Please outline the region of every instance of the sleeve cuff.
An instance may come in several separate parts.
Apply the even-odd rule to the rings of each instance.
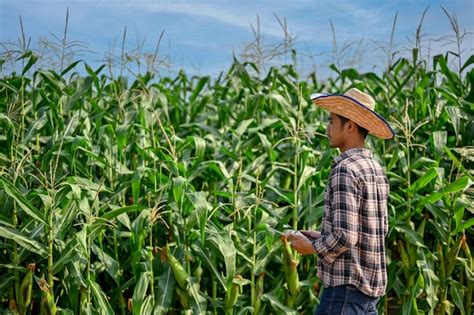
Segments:
[[[328,250],[326,246],[324,246],[323,242],[324,241],[320,238],[312,242],[313,247],[315,250],[317,254],[319,259],[321,259],[324,263],[329,265],[333,263],[336,258],[336,255]]]

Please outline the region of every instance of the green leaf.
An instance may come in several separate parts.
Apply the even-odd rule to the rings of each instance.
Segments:
[[[186,179],[180,176],[178,177],[173,179],[173,193],[174,199],[178,204],[181,203],[183,195],[183,190],[185,189],[186,183],[187,182]]]
[[[93,244],[92,246],[92,250],[99,260],[102,262],[104,266],[106,271],[110,276],[116,283],[118,286],[120,283],[120,265],[118,261],[117,261],[100,248],[97,245]]]
[[[61,72],[61,76],[63,76],[72,69],[78,64],[83,61],[81,60],[77,60],[72,63]]]
[[[127,141],[129,138],[131,134],[132,130],[128,124],[122,124],[117,126],[115,132],[115,136],[117,147],[119,158],[122,157],[122,156],[127,145]]]
[[[438,302],[438,293],[439,279],[435,272],[433,265],[433,261],[431,253],[429,255],[430,259],[428,260],[424,253],[422,255],[424,259],[422,260],[418,260],[417,263],[418,267],[423,273],[425,281],[425,285],[426,299],[433,311]]]
[[[399,232],[404,234],[408,242],[414,245],[424,248],[426,248],[426,246],[423,241],[420,235],[414,230],[406,224],[400,222],[400,223],[395,226],[395,230]]]
[[[262,296],[262,300],[270,303],[271,306],[277,315],[278,314],[295,315],[299,314],[297,311],[290,308],[282,304],[278,299],[273,292],[268,292],[270,293],[266,293]]]
[[[457,257],[456,260],[462,264],[464,268],[466,276],[468,280],[469,281],[474,282],[474,271],[471,267],[471,263],[470,259],[459,257]]]
[[[204,139],[198,136],[192,136],[192,138],[194,141],[196,156],[200,158],[201,160],[204,156],[204,155],[206,148],[206,143]]]
[[[7,273],[4,273],[4,274],[0,276],[0,292],[8,292],[8,290],[14,286],[14,284],[15,276],[11,274]]]
[[[207,202],[206,196],[204,192],[200,191],[201,192],[195,192],[187,193],[187,197],[194,206],[194,214],[197,218],[199,222],[200,231],[201,237],[201,244],[204,244],[205,238],[205,234],[207,219],[208,211],[212,209],[211,205]],[[187,226],[188,230],[192,227],[191,226]]]
[[[307,165],[305,165],[305,166],[299,180],[297,191],[299,191],[309,178],[315,174],[316,170],[315,168]]]
[[[4,178],[0,177],[0,184],[2,184],[5,191],[10,197],[12,197],[25,212],[32,217],[47,226],[48,226],[47,221],[43,218],[43,214],[31,204],[19,190],[11,183]]]
[[[457,230],[459,233],[459,231],[463,231],[468,229],[474,225],[474,217],[472,218],[471,218],[465,221],[461,224]]]
[[[422,169],[423,166],[430,167],[437,166],[438,164],[436,161],[426,157],[421,157],[417,159],[410,165],[411,170]]]
[[[466,172],[466,170],[459,160],[456,157],[451,151],[448,147],[447,148],[445,145],[444,150],[452,161],[453,161],[453,164],[458,168],[464,172]]]
[[[445,187],[441,192],[432,193],[432,194],[421,199],[417,206],[419,208],[423,207],[426,204],[433,203],[441,199],[442,197],[451,193],[455,193],[460,191],[464,191],[469,188],[472,184],[472,182],[468,176],[463,176],[454,182],[446,186]]]
[[[453,299],[454,304],[456,305],[461,312],[462,315],[465,315],[466,313],[464,306],[464,288],[462,284],[457,281],[453,280],[452,280],[450,284],[450,293]]]
[[[445,108],[450,118],[451,122],[453,126],[457,137],[459,136],[460,124],[460,108],[456,106],[445,106]]]
[[[461,68],[461,71],[465,71],[463,70],[465,69],[472,64],[474,64],[474,55],[471,55],[467,61],[465,62]]]
[[[140,191],[141,183],[141,178],[142,176],[138,170],[136,170],[134,175],[132,179],[132,192],[133,202],[134,204],[138,204],[139,202]]]
[[[434,149],[435,154],[439,157],[441,156],[447,143],[447,131],[438,130],[433,132],[432,136]]]
[[[227,290],[226,284],[222,276],[218,270],[216,265],[211,260],[204,250],[198,245],[200,244],[194,244],[192,247],[194,252],[201,258],[201,260],[207,268],[209,268],[212,273],[221,285],[223,287],[224,291],[228,291]]]
[[[240,138],[245,132],[249,126],[254,120],[255,119],[246,119],[248,120],[244,120],[240,123],[235,132],[239,137]]]
[[[290,104],[285,97],[277,93],[273,92],[269,94],[269,98],[272,100],[274,100],[282,106],[282,109],[287,110],[291,110],[291,106]]]
[[[91,88],[92,84],[92,78],[88,76],[80,80],[77,88],[74,93],[69,99],[66,105],[66,110],[71,110],[72,108],[81,97],[83,97],[86,92]]]
[[[63,250],[61,250],[59,259],[57,258],[54,259],[53,270],[53,274],[56,274],[63,269],[64,266],[77,258],[76,251],[77,244],[74,238],[71,238]]]
[[[115,313],[113,309],[109,303],[105,294],[99,284],[93,281],[89,281],[89,283],[95,303],[97,304],[97,309],[100,314],[112,315],[116,314]]]
[[[191,95],[189,100],[191,102],[195,101],[200,92],[202,91],[206,84],[210,81],[210,77],[206,76],[201,78],[196,86],[193,91],[192,95]]]
[[[463,192],[470,187],[473,183],[467,175],[463,176],[454,182],[446,186],[443,191],[444,194],[453,193],[460,192],[458,191],[463,191]]]
[[[206,240],[206,244],[209,244],[216,249],[218,253],[222,256],[226,267],[226,284],[228,288],[232,282],[235,274],[236,262],[236,250],[233,242],[228,233],[224,232],[218,232],[214,226],[208,224],[207,233],[208,235]]]
[[[53,71],[38,71],[39,74],[46,83],[47,81],[52,88],[53,88],[55,93],[61,94],[60,80],[57,76]]]
[[[206,300],[202,295],[199,290],[199,283],[193,277],[189,277],[186,289],[187,293],[192,298],[190,302],[191,302],[191,307],[194,313],[197,314],[202,314],[205,312],[206,306]]]
[[[148,272],[142,272],[139,277],[138,281],[135,287],[132,299],[133,310],[132,313],[135,314],[145,314],[145,312],[143,312],[144,302],[147,296],[147,293],[151,278],[151,273],[147,271]]]
[[[172,304],[173,294],[176,282],[175,281],[170,267],[168,263],[163,264],[163,272],[158,280],[158,291],[155,309],[155,313],[162,314],[167,313]]]
[[[0,226],[0,236],[14,241],[18,244],[23,248],[33,253],[38,254],[44,258],[47,258],[48,254],[47,247],[35,240],[25,235],[19,231],[13,228],[6,226]]]
[[[438,169],[434,167],[432,167],[421,177],[412,184],[408,189],[409,192],[413,194],[419,191],[420,190],[428,184],[434,179],[438,176]]]
[[[272,146],[266,135],[259,132],[258,135],[259,138],[261,142],[263,147],[268,150],[272,148]]]
[[[131,206],[127,206],[115,209],[107,212],[103,215],[100,217],[106,220],[111,220],[123,213],[130,212],[135,212],[140,211],[146,208],[146,207],[138,205],[129,205]]]
[[[30,51],[27,52],[19,58],[16,60],[27,58],[29,57],[28,63],[25,66],[22,71],[22,75],[26,75],[24,74],[37,62],[38,58],[35,54]]]

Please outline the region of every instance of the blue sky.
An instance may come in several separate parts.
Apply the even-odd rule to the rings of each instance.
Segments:
[[[474,32],[474,0],[428,1],[405,0],[401,1],[308,0],[222,1],[106,0],[0,0],[0,42],[10,44],[17,42],[20,35],[19,15],[22,17],[25,33],[31,40],[31,47],[37,47],[41,38],[53,38],[51,34],[61,37],[64,29],[66,11],[69,7],[68,41],[79,41],[87,44],[87,49],[80,57],[95,65],[103,62],[105,54],[115,48],[115,53],[119,52],[124,27],[127,28],[126,50],[132,50],[140,42],[144,42],[142,51],[153,52],[160,34],[164,29],[164,36],[159,49],[160,56],[168,58],[174,72],[181,68],[192,74],[216,74],[228,68],[232,61],[233,54],[239,56],[244,46],[254,39],[250,25],[257,26],[257,15],[259,16],[261,36],[267,45],[277,44],[283,40],[283,31],[275,16],[285,18],[290,32],[296,38],[294,45],[301,54],[299,64],[300,68],[322,67],[331,61],[332,39],[330,19],[334,25],[339,50],[346,43],[353,43],[353,52],[348,54],[360,58],[356,67],[368,69],[383,67],[383,53],[374,42],[388,42],[395,13],[399,12],[394,41],[401,55],[413,38],[422,13],[429,6],[423,25],[424,43],[427,54],[445,50],[444,42],[435,40],[452,32],[449,22],[442,9],[441,5],[457,17],[461,28],[469,32]],[[474,54],[474,38],[471,34],[464,43],[465,55]]]

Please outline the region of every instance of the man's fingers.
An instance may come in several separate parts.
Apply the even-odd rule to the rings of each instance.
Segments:
[[[283,233],[283,234],[287,239],[288,240],[292,241],[299,240],[303,238],[305,238],[305,236],[298,231],[291,231],[289,232]]]
[[[301,230],[301,233],[305,235],[305,236],[309,236],[311,238],[316,239],[320,237],[321,237],[321,233],[318,231],[311,231]]]

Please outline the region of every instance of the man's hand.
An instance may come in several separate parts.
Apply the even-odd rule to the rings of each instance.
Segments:
[[[314,254],[316,252],[307,236],[303,235],[300,231],[296,231],[291,233],[286,233],[285,235],[290,242],[292,247],[301,254],[304,255]],[[317,233],[319,232],[314,232]]]

